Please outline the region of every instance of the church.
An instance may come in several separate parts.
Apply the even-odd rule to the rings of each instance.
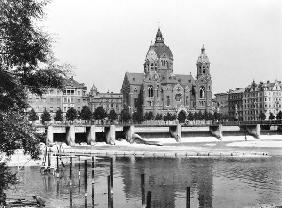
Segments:
[[[141,110],[143,115],[147,112],[153,112],[154,115],[160,114],[164,115],[169,112],[173,114],[179,114],[181,111],[187,115],[188,112],[205,111],[212,111],[212,83],[210,71],[210,63],[204,47],[201,48],[201,52],[196,62],[197,74],[195,79],[191,74],[178,74],[174,73],[173,62],[174,61],[173,54],[169,47],[164,43],[164,39],[161,31],[159,27],[156,35],[154,44],[150,45],[148,52],[147,52],[144,64],[144,72],[142,73],[126,72],[123,82],[121,92],[123,95],[123,99],[124,105],[128,107],[132,113]]]

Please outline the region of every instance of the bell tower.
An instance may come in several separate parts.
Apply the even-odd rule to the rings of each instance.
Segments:
[[[205,48],[203,44],[203,46],[201,49],[201,53],[198,58],[196,63],[197,69],[196,90],[196,108],[197,110],[206,111],[211,111],[212,107],[212,81],[210,71],[210,63],[208,57],[205,52]]]
[[[196,64],[197,68],[197,79],[198,79],[202,76],[206,76],[206,75],[210,76],[210,63],[208,57],[205,52],[205,49],[204,44],[202,48],[201,47],[201,52],[200,56],[199,56]]]

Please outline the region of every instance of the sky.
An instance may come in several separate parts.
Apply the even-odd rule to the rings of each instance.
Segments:
[[[277,79],[282,81],[282,36],[282,1],[277,0],[136,0],[52,0],[45,8],[46,15],[43,21],[43,29],[53,36],[53,51],[61,63],[72,64],[74,77],[77,81],[85,83],[89,89],[94,84],[100,92],[112,91],[119,92],[126,72],[137,72],[142,73],[145,57],[151,43],[155,38],[158,27],[162,30],[165,43],[172,51],[174,58],[174,73],[196,75],[196,61],[203,43],[211,64],[210,68],[213,85],[213,93],[225,92],[229,89],[248,86],[253,80],[257,82]]]

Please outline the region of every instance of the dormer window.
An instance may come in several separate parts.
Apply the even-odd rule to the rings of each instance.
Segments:
[[[135,78],[133,76],[133,81],[135,81]]]

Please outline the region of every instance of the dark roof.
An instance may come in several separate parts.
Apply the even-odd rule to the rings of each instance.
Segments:
[[[126,76],[130,84],[135,85],[142,85],[143,83],[144,77],[145,77],[144,73],[134,73],[126,72]]]
[[[190,85],[195,84],[195,81],[192,75],[176,74],[175,73],[176,78],[180,84],[185,85]]]
[[[150,46],[149,50],[153,49],[156,53],[158,57],[159,58],[163,56],[163,54],[166,54],[166,56],[172,59],[173,59],[173,55],[169,47],[167,46],[163,43],[155,43],[155,44]]]
[[[74,80],[72,76],[71,78],[67,79],[64,80],[64,86],[66,87],[77,88],[81,88],[86,89],[87,87],[83,84],[85,83],[80,83]]]

